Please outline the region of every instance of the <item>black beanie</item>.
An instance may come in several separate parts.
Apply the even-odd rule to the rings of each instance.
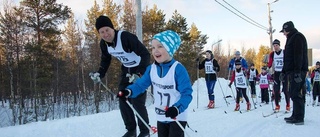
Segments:
[[[96,22],[95,26],[98,32],[100,28],[105,27],[109,27],[113,29],[114,29],[113,25],[109,17],[105,16],[101,16],[103,15],[99,16],[96,20]]]
[[[278,44],[280,47],[280,41],[277,39],[275,39],[272,44],[275,45],[273,44]]]

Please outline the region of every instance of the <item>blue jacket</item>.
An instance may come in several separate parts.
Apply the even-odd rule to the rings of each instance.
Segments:
[[[248,68],[248,66],[246,60],[244,58],[240,57],[241,63],[241,67],[245,69],[246,71]],[[232,71],[234,66],[235,60],[235,58],[232,58],[229,63],[229,68],[228,66],[230,73]]]
[[[180,113],[184,112],[188,107],[192,99],[192,93],[193,91],[188,73],[186,69],[182,64],[178,64],[176,67],[175,74],[175,79],[177,91],[179,91],[181,95],[180,100],[172,105],[177,107],[178,108]],[[156,75],[154,74],[150,74],[151,66],[152,65],[149,65],[146,70],[142,77],[139,79],[134,83],[133,84],[128,86],[129,87],[126,88],[131,90],[131,94],[130,98],[134,98],[145,91],[151,84],[151,79],[150,75]],[[157,73],[160,77],[164,77],[167,73],[170,68],[175,61],[173,58],[170,62],[161,64],[155,63],[157,66]]]

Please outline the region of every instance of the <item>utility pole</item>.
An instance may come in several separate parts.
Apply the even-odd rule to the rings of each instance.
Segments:
[[[273,12],[273,10],[270,10],[270,6],[271,4],[276,2],[280,0],[276,0],[272,2],[267,4],[268,10],[268,16],[269,28],[267,32],[269,34],[270,40],[270,47],[273,52],[273,43],[272,45],[273,41],[273,34],[275,31],[275,29],[273,29],[271,21],[272,20],[271,17],[271,12]]]
[[[141,4],[141,0],[136,0],[135,4],[136,6],[136,34],[138,38],[141,42],[143,42],[142,31],[142,19]]]

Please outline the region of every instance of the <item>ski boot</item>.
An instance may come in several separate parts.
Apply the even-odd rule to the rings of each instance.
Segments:
[[[275,112],[279,112],[280,110],[280,105],[276,105],[275,110]]]
[[[286,113],[290,112],[290,105],[288,105],[290,104],[286,105]]]
[[[137,130],[130,130],[126,132],[122,137],[136,137],[137,136],[136,131]]]
[[[210,109],[215,107],[215,105],[214,100],[210,100],[210,101],[207,107]]]
[[[251,107],[251,106],[250,102],[247,102],[247,111],[250,111]]]
[[[235,108],[234,111],[239,111],[240,107],[239,103],[237,103]]]

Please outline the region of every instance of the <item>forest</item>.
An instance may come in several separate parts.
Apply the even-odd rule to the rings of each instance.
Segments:
[[[88,73],[98,71],[100,60],[100,50],[99,45],[100,39],[94,24],[97,17],[101,15],[106,15],[111,18],[115,28],[128,31],[135,34],[136,30],[136,14],[134,8],[133,0],[124,0],[123,4],[118,4],[110,0],[104,0],[102,5],[97,4],[96,0],[93,1],[94,5],[88,10],[84,20],[79,20],[75,19],[74,14],[68,6],[57,3],[56,0],[22,0],[16,7],[9,3],[3,5],[3,10],[0,14],[0,119],[0,127],[19,125],[34,122],[65,118],[104,112],[116,109],[118,108],[117,101],[114,95],[109,93],[104,86],[94,83],[90,78]],[[152,7],[143,7],[142,16],[143,44],[151,51],[150,45],[150,41],[153,35],[159,32],[170,29],[175,31],[181,36],[182,44],[180,48],[173,57],[183,64],[187,69],[192,82],[205,75],[203,70],[198,71],[196,58],[201,57],[203,59],[204,46],[207,44],[208,35],[202,34],[195,24],[188,24],[185,17],[176,10],[170,15],[165,15],[163,10],[157,8],[157,4]],[[221,68],[218,77],[228,78],[228,63],[230,59],[234,57],[235,49],[230,49],[231,45],[227,45],[228,51],[224,51],[221,44],[220,43],[212,45],[214,57],[218,62]],[[243,49],[238,49],[249,64],[254,63],[258,71],[264,65],[263,61],[264,55],[270,53],[270,47],[258,44],[259,49],[245,49],[246,45],[241,45]],[[120,62],[114,57],[105,78],[101,80],[112,92],[116,93],[120,72]],[[166,16],[170,16],[168,20]]]

